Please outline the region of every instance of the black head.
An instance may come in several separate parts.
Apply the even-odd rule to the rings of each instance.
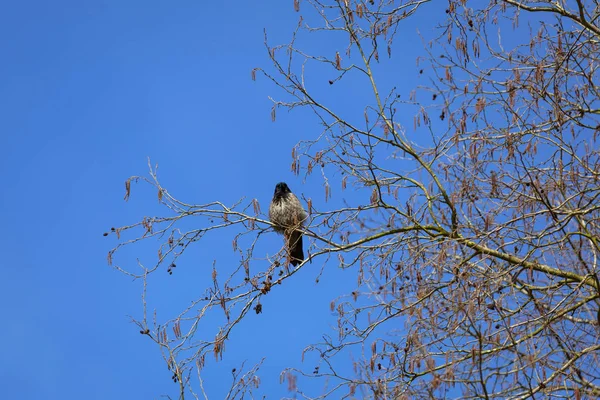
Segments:
[[[276,185],[274,196],[277,197],[281,197],[289,193],[291,193],[291,191],[285,182],[281,182]]]

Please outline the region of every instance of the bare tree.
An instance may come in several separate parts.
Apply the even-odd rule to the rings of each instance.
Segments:
[[[125,186],[140,179],[156,187],[168,214],[117,229],[117,235],[132,229],[140,234],[109,252],[109,263],[118,248],[155,237],[163,239],[157,264],[140,270],[116,268],[146,282],[148,275],[173,264],[183,252],[213,230],[230,229],[240,257],[239,267],[224,280],[214,271],[212,285],[191,306],[174,319],[160,323],[148,320],[145,302],[139,329],[158,345],[180,386],[180,398],[201,388],[201,371],[209,352],[220,358],[231,331],[251,312],[261,312],[260,300],[275,285],[291,285],[296,272],[317,259],[327,268],[343,268],[356,274],[357,288],[333,300],[330,307],[337,312],[337,335],[306,346],[321,356],[324,364],[316,371],[289,370],[284,376],[293,387],[297,374],[327,379],[329,387],[318,395],[297,391],[306,398],[497,398],[600,398],[600,282],[598,276],[600,197],[600,156],[596,136],[600,128],[599,52],[600,48],[600,5],[587,0],[450,0],[446,2],[423,0],[306,0],[302,5],[302,17],[290,44],[266,47],[274,68],[253,70],[252,77],[265,76],[279,88],[281,100],[273,100],[273,119],[278,108],[307,107],[313,111],[322,130],[293,148],[292,170],[303,177],[319,172],[328,198],[334,187],[352,187],[370,201],[331,210],[319,210],[308,200],[309,219],[303,233],[310,243],[306,260],[295,270],[285,266],[284,250],[272,258],[256,252],[255,246],[271,226],[255,200],[230,206],[220,202],[198,205],[178,201],[161,186],[152,168],[149,177],[132,177]],[[430,15],[420,27],[424,55],[416,60],[423,82],[404,98],[391,83],[404,77],[379,77],[375,71],[402,53],[403,40],[414,35],[402,30],[409,20],[424,13]],[[368,85],[371,95],[354,99],[364,112],[354,114],[322,102],[310,86],[316,79],[329,80],[328,85]],[[316,55],[295,46],[297,35],[330,35],[338,39],[342,33],[346,50]],[[214,338],[200,338],[197,332],[206,312],[218,308],[227,316]],[[235,379],[231,397],[259,387],[254,366],[243,379]],[[205,228],[185,231],[178,226],[191,215],[210,221]],[[355,358],[354,371],[338,368],[341,357],[351,352]],[[316,65],[332,77],[308,73]],[[249,261],[263,266],[250,275]],[[236,244],[243,238],[249,245],[240,250]]]

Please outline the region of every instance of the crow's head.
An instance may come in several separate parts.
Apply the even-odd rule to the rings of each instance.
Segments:
[[[276,185],[274,195],[275,198],[279,198],[283,197],[289,193],[291,193],[291,191],[285,182],[281,182]]]

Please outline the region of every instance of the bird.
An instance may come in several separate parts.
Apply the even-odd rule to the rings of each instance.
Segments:
[[[296,266],[304,261],[304,257],[301,228],[307,218],[307,214],[297,197],[291,191],[285,182],[281,182],[276,185],[273,198],[270,204],[269,211],[269,218],[274,227],[275,231],[284,235],[291,265]]]

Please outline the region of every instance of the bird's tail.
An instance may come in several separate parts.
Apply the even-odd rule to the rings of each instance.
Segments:
[[[302,233],[296,230],[292,232],[290,238],[289,247],[290,259],[291,265],[295,266],[301,263],[304,259],[303,246],[302,237]]]

